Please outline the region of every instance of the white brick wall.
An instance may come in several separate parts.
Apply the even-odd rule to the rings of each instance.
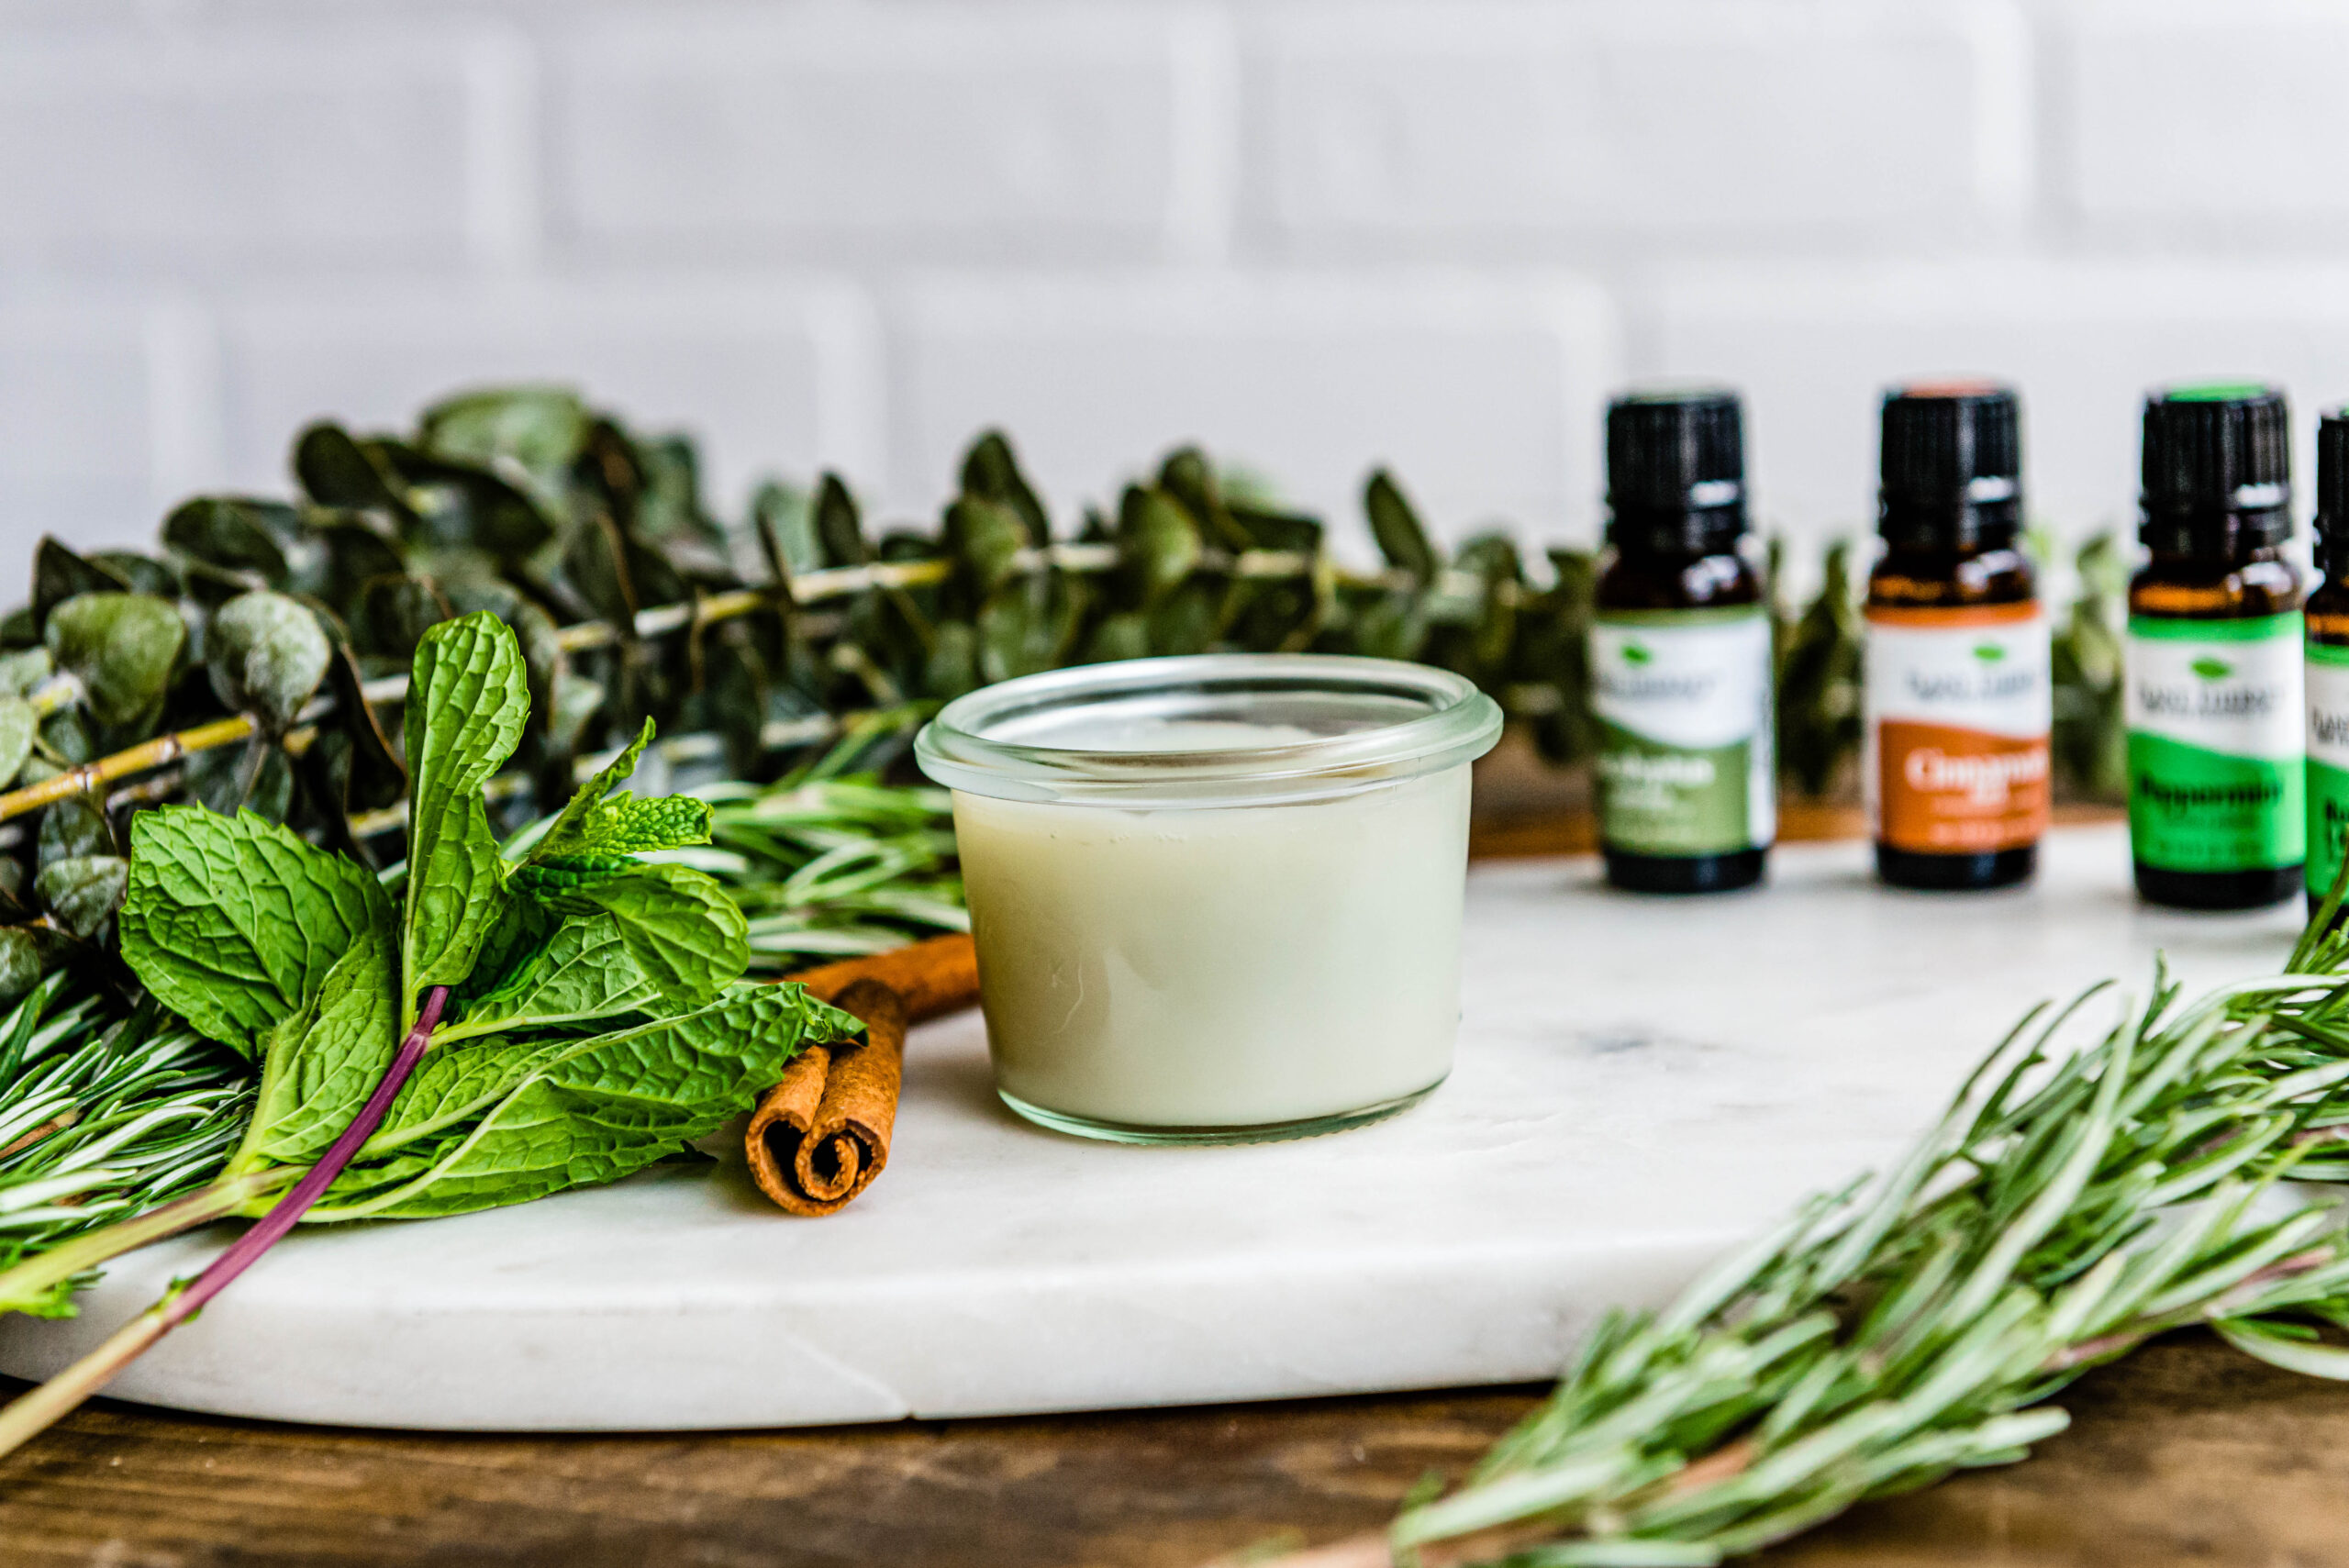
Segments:
[[[161,35],[96,30],[53,38],[15,28],[0,42],[0,256],[13,270],[146,268],[174,272],[213,265],[272,272],[303,265],[363,269],[510,258],[517,216],[529,202],[519,144],[529,139],[529,53],[502,25],[478,23],[459,28],[177,30]]]
[[[668,9],[589,26],[557,45],[553,137],[559,222],[584,252],[685,254],[796,243],[874,255],[978,253],[1033,260],[1078,255],[1161,258],[1198,204],[1205,150],[1185,145],[1185,106],[1213,66],[1189,40],[1199,22],[1183,9],[1127,11],[1084,5],[917,3],[869,8],[770,7],[679,17]]]
[[[2064,173],[2067,199],[2088,228],[2127,234],[2189,232],[2207,239],[2254,249],[2279,224],[2292,230],[2349,219],[2349,178],[2343,178],[2343,150],[2349,142],[2349,8],[2330,0],[2235,0],[2219,6],[2166,0],[2096,0],[2063,16],[2057,33],[2058,82],[2072,108],[2073,139]]]
[[[1507,516],[1534,537],[1560,537],[1588,527],[1604,394],[1620,367],[1608,304],[1597,289],[1568,280],[1318,273],[937,280],[905,291],[891,381],[897,392],[896,496],[929,507],[952,476],[962,448],[981,426],[998,423],[1019,439],[1055,508],[1073,517],[1084,499],[1105,497],[1173,443],[1192,439],[1278,479],[1295,500],[1341,517],[1353,514],[1367,467],[1386,462],[1452,534]]]
[[[1751,242],[1878,233],[1963,234],[2016,212],[2027,194],[2026,36],[2018,16],[1994,0],[1932,6],[1737,0],[1649,0],[1626,6],[1332,5],[1264,18],[1251,42],[1251,87],[1263,117],[1258,202],[1271,229],[1305,246],[1338,239],[1601,236],[1625,231]]]
[[[668,429],[688,421],[701,438],[706,478],[714,501],[739,506],[755,476],[773,470],[805,476],[823,465],[871,475],[882,467],[877,397],[856,390],[878,358],[878,332],[864,295],[833,282],[704,278],[594,284],[499,282],[461,289],[405,284],[270,294],[233,302],[223,310],[226,481],[242,487],[283,487],[291,437],[307,419],[331,416],[363,428],[404,425],[424,403],[459,386],[521,381],[569,382],[646,428]]]
[[[1750,392],[1756,487],[1767,516],[1807,542],[1868,517],[1875,395],[1898,377],[1973,369],[2023,384],[2034,509],[2074,535],[2131,509],[2137,397],[2150,382],[2220,373],[2285,380],[2303,412],[2349,394],[2349,6],[2311,0],[0,0],[0,598],[21,587],[32,537],[140,539],[171,500],[200,485],[279,486],[292,431],[313,414],[396,423],[436,392],[490,378],[570,378],[638,419],[703,429],[721,506],[762,470],[837,464],[896,516],[932,507],[972,430],[998,422],[1016,434],[1065,516],[1185,439],[1205,439],[1351,522],[1363,472],[1388,461],[1451,536],[1506,516],[1531,539],[1592,534],[1598,411],[1609,388],[1632,376],[1727,377]]]

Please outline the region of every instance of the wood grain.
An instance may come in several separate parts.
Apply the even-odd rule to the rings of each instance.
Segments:
[[[414,1436],[268,1426],[95,1405],[0,1466],[0,1560],[13,1568],[395,1568],[475,1563],[529,1568],[634,1568],[645,1564],[827,1568],[853,1563],[977,1568],[1185,1568],[1257,1542],[1320,1542],[1379,1524],[1423,1473],[1456,1475],[1534,1400],[1536,1390],[1515,1389],[1041,1419],[928,1423],[794,1433],[559,1438]],[[2069,1392],[2076,1425],[2024,1465],[1968,1474],[1920,1494],[1864,1507],[1799,1542],[1755,1560],[1764,1568],[2310,1568],[2349,1562],[2349,1390],[2265,1368],[2198,1334],[2156,1344]]]

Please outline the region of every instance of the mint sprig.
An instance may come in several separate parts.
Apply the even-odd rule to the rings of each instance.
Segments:
[[[261,1061],[256,1103],[237,1151],[211,1186],[173,1207],[170,1230],[231,1214],[260,1216],[260,1223],[204,1271],[65,1373],[0,1413],[0,1454],[43,1429],[218,1292],[299,1221],[449,1216],[629,1175],[741,1111],[805,1042],[844,1040],[862,1026],[795,986],[736,986],[748,957],[744,917],[709,875],[680,864],[640,862],[635,854],[707,842],[708,806],[682,797],[638,802],[619,790],[653,728],[582,790],[525,860],[501,858],[481,790],[518,743],[529,699],[513,633],[482,613],[433,627],[417,650],[406,728],[411,779],[410,868],[398,908],[373,874],[249,813],[225,817],[195,806],[164,807],[139,817],[121,923],[124,957],[155,996],[202,1032]],[[0,1274],[0,1305],[54,1301],[59,1280],[168,1232],[152,1216],[89,1236]]]

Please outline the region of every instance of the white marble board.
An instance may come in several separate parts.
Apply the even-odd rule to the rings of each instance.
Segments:
[[[1697,901],[1609,894],[1588,860],[1490,864],[1471,875],[1463,1032],[1453,1077],[1417,1110],[1367,1129],[1292,1143],[1186,1151],[1100,1146],[1030,1129],[994,1102],[975,1014],[917,1031],[890,1169],[839,1217],[796,1221],[770,1209],[735,1172],[666,1170],[610,1188],[463,1218],[300,1232],[117,1382],[117,1396],[181,1408],[315,1422],[456,1429],[713,1429],[1129,1407],[1444,1385],[1546,1377],[1598,1308],[1664,1299],[1708,1259],[1811,1191],[1887,1160],[2029,1003],[2112,975],[2142,995],[2156,947],[2196,985],[2259,973],[2277,963],[2299,919],[2295,906],[2234,917],[2156,912],[2132,901],[2121,829],[2058,832],[2035,885],[1994,894],[1924,895],[1874,885],[1864,844],[1781,850],[1766,888]],[[222,1244],[220,1230],[164,1244],[114,1265],[74,1320],[0,1327],[0,1370],[39,1377],[66,1363]]]

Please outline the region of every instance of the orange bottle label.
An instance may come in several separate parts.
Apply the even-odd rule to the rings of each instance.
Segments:
[[[2047,828],[2051,801],[2049,735],[2051,710],[2048,624],[2035,604],[1937,610],[1905,609],[1868,611],[1865,755],[1862,773],[1876,838],[1894,848],[1925,853],[1987,852],[2032,844]]]

